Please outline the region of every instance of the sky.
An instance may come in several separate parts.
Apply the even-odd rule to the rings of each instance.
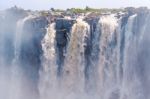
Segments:
[[[144,6],[149,7],[150,9],[150,0],[0,0],[0,10],[3,10],[11,7],[15,5],[22,8],[26,9],[39,10],[47,10],[51,8],[64,9],[76,7],[77,8],[85,8],[87,6],[95,8],[119,8],[131,6],[135,7]]]

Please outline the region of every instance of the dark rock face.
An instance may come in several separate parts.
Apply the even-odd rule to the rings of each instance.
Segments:
[[[133,21],[132,31],[133,38],[137,38],[135,42],[130,41],[131,48],[135,48],[128,54],[132,56],[129,60],[130,62],[129,67],[133,67],[129,70],[131,73],[126,72],[132,77],[133,71],[138,77],[139,81],[142,81],[140,86],[144,93],[145,97],[149,97],[150,88],[149,84],[150,78],[148,77],[150,68],[149,64],[150,54],[150,49],[149,45],[150,41],[149,39],[150,35],[148,34],[150,30],[149,29],[149,10],[146,8],[137,8],[139,9],[131,8],[126,8],[127,12],[122,16],[118,14],[117,18],[121,18],[121,31],[119,36],[120,40],[120,44],[118,48],[119,58],[119,76],[122,81],[124,74],[123,67],[125,55],[126,37],[127,28],[126,26],[129,20],[129,17],[135,14],[138,14]],[[46,28],[51,21],[50,15],[48,20],[46,16],[36,16],[25,21],[23,26],[21,42],[21,47],[19,59],[20,65],[23,70],[23,72],[28,80],[28,83],[31,83],[32,88],[27,90],[32,90],[30,94],[38,94],[39,71],[41,64],[41,55],[43,55],[41,42],[44,37],[46,33]],[[11,64],[15,56],[14,53],[15,48],[14,47],[16,28],[17,21],[27,16],[27,12],[21,9],[14,8],[6,10],[3,16],[0,16],[0,62],[2,58],[8,66]],[[88,93],[90,88],[91,92],[94,85],[90,84],[90,78],[94,77],[92,73],[90,73],[94,71],[91,60],[97,62],[99,58],[100,46],[98,42],[98,47],[93,44],[94,40],[100,41],[101,34],[101,30],[96,31],[98,22],[100,16],[92,17],[89,16],[84,19],[90,26],[90,33],[85,39],[86,44],[84,53],[85,57],[85,72],[84,70],[85,75],[86,89]],[[56,33],[56,45],[55,49],[57,54],[57,66],[58,64],[57,72],[57,76],[60,77],[61,75],[65,57],[66,50],[70,39],[70,32],[73,25],[76,21],[72,19],[59,18],[57,17],[55,21],[56,25],[55,27]],[[112,50],[117,44],[117,39],[115,34],[112,41],[109,46]],[[112,95],[110,98],[118,98],[119,93],[117,89]],[[141,34],[144,26],[146,26],[144,31],[145,33],[143,36],[144,40],[140,41]],[[96,49],[94,55],[92,55],[92,49]],[[136,42],[141,42],[138,44],[133,44]],[[108,59],[112,57],[107,56]],[[111,55],[111,52],[107,54]],[[146,99],[148,98],[143,98]]]
[[[38,94],[38,85],[39,73],[39,69],[41,65],[41,58],[40,60],[42,53],[42,48],[41,41],[46,33],[46,27],[48,24],[48,20],[47,22],[46,17],[42,17],[42,16],[40,17],[32,18],[28,20],[24,23],[22,36],[21,49],[19,58],[19,62],[23,65],[21,65],[23,69],[24,73],[29,81],[28,83],[30,83],[29,85],[33,84],[32,85],[31,89],[28,90],[34,90],[30,92],[37,92]]]
[[[64,63],[64,57],[65,59],[64,54],[64,53],[66,50],[66,49],[68,42],[71,28],[75,21],[76,20],[69,20],[61,18],[57,19],[56,20],[56,28],[55,26],[56,30],[56,39],[57,45],[56,50],[58,54],[57,55],[58,72],[58,76],[62,75],[61,74],[62,67]]]
[[[90,75],[89,74],[89,73],[91,69],[90,65],[91,66],[90,60],[92,47],[92,42],[94,38],[94,35],[96,31],[97,26],[99,19],[99,17],[93,17],[91,18],[87,18],[83,19],[90,25],[90,34],[86,40],[87,47],[86,45],[85,50],[85,54],[84,52],[85,58],[85,74],[87,78],[88,79]]]
[[[67,45],[69,41],[70,33],[70,31],[72,27],[75,22],[75,20],[71,20],[62,18],[58,18],[57,20],[56,18],[56,41],[57,43],[56,50],[58,54],[57,55],[58,72],[58,76],[61,75],[61,72],[64,61],[64,57],[65,59],[64,55],[66,51]],[[87,45],[86,47],[85,45],[85,52],[84,50],[85,54],[84,52],[86,63],[85,61],[86,65],[85,67],[86,67],[85,73],[87,76],[88,78],[88,74],[90,67],[89,68],[90,63],[90,59],[92,44],[92,39],[94,39],[93,37],[94,33],[96,30],[96,26],[98,22],[99,18],[97,17],[93,18],[87,18],[83,21],[85,21],[89,24],[91,29],[90,30],[90,36],[89,34],[87,39],[86,37],[86,41],[85,41]]]
[[[23,63],[30,64],[35,66],[40,65],[40,56],[42,53],[41,41],[43,38],[46,32],[46,27],[48,24],[48,23],[45,17],[35,17],[37,18],[33,18],[28,20],[24,23],[22,37],[21,51],[20,58]]]
[[[99,18],[99,17],[94,17],[90,18],[85,18],[84,20],[90,25],[91,31],[91,33],[92,31],[91,36],[94,31],[95,33],[97,22],[98,24]]]

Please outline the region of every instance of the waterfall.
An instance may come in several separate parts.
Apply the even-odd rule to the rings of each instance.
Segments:
[[[21,68],[19,62],[20,53],[21,45],[22,34],[21,36],[22,32],[23,34],[23,30],[24,22],[29,18],[26,18],[22,19],[17,22],[16,31],[14,38],[14,47],[15,45],[14,50],[15,48],[14,53],[14,60],[12,61],[11,74],[11,84],[13,85],[10,85],[10,99],[12,98],[17,99],[21,98],[22,94],[23,94],[21,88],[21,83],[22,73]],[[17,76],[17,80],[16,78]]]
[[[28,86],[24,86],[23,83],[25,81],[22,69],[21,66],[23,65],[21,64],[19,59],[21,54],[21,42],[23,42],[23,40],[22,33],[24,32],[23,28],[24,30],[24,25],[26,21],[32,18],[32,16],[28,16],[24,18],[19,20],[16,24],[16,30],[13,36],[14,36],[14,38],[12,42],[14,43],[13,48],[14,46],[14,52],[11,53],[14,53],[14,57],[12,61],[11,59],[11,64],[9,64],[8,65],[7,60],[2,60],[4,61],[0,62],[1,68],[3,72],[1,74],[2,77],[0,86],[1,87],[0,91],[1,93],[0,93],[0,97],[6,99],[21,99],[19,98],[24,99],[25,97],[25,90],[27,87]],[[4,40],[3,39],[3,44],[5,44],[5,42],[8,42]],[[3,53],[5,58],[5,54],[6,54],[8,53]],[[6,94],[1,94],[2,93],[4,93]],[[8,44],[7,46],[9,46]],[[6,84],[8,85],[5,85]]]
[[[138,20],[138,15],[136,14],[129,16],[125,25],[122,20],[125,17],[118,18],[113,14],[111,15],[105,15],[100,17],[96,27],[96,30],[93,32],[90,32],[90,25],[81,19],[77,19],[75,24],[72,27],[70,34],[64,61],[64,65],[62,69],[63,72],[61,78],[58,78],[57,75],[58,67],[56,63],[56,59],[57,59],[55,41],[56,32],[55,31],[54,24],[52,24],[48,27],[47,32],[43,40],[42,45],[43,52],[42,61],[42,67],[40,71],[40,84],[39,88],[41,95],[41,99],[48,99],[49,97],[53,97],[57,99],[100,99],[143,99],[147,99],[145,95],[147,95],[143,87],[143,83],[142,79],[141,72],[143,73],[139,68],[143,69],[147,72],[144,68],[148,68],[147,66],[143,68],[138,64],[138,53],[144,52],[141,47],[145,41],[142,37],[147,38],[143,35],[148,35],[146,31],[149,31],[148,26],[145,22],[149,19],[148,14],[144,22],[143,21],[144,26],[139,27],[136,23]],[[91,40],[92,44],[91,49],[89,66],[90,70],[86,71],[86,67],[87,69],[85,50],[89,50],[88,44],[88,40]],[[93,35],[91,39],[89,39],[91,33]],[[137,33],[135,32],[138,27],[139,31]]]
[[[15,99],[20,99],[20,98],[24,99],[25,95],[24,92],[25,94],[25,90],[24,86],[23,85],[23,81],[25,81],[23,71],[21,67],[23,65],[20,63],[21,49],[22,42],[24,42],[23,35],[22,35],[24,31],[24,25],[26,21],[34,17],[32,16],[30,16],[30,15],[22,19],[17,22],[16,30],[14,41],[14,59],[12,60],[11,73],[11,83],[12,85],[10,87],[10,99],[14,98]],[[22,89],[23,87],[24,89]]]
[[[52,24],[48,27],[47,32],[42,42],[43,55],[42,58],[42,67],[40,71],[40,78],[39,89],[41,96],[40,98],[43,99],[49,99],[49,97],[53,97],[57,99],[61,99],[62,98],[64,99],[73,98],[72,94],[73,95],[77,95],[74,97],[78,97],[78,93],[83,94],[85,83],[84,78],[85,80],[84,72],[85,66],[84,61],[84,54],[86,43],[86,39],[89,34],[89,29],[90,29],[88,24],[80,19],[78,19],[76,24],[73,25],[71,33],[70,40],[68,45],[67,52],[65,56],[65,61],[63,70],[63,74],[62,79],[58,79],[57,76],[56,54],[55,47],[55,35],[54,24]],[[71,94],[70,92],[71,90]]]
[[[42,61],[42,66],[40,72],[39,88],[40,94],[41,99],[49,99],[49,97],[56,96],[56,92],[59,90],[55,91],[57,88],[57,82],[58,84],[57,77],[57,72],[56,57],[55,44],[56,46],[55,37],[55,33],[56,35],[55,28],[55,23],[52,23],[52,25],[51,23],[47,29],[47,32],[43,40],[42,41],[43,56],[41,57]]]
[[[106,98],[110,96],[111,91],[116,90],[117,76],[117,72],[118,54],[117,55],[118,48],[118,33],[117,28],[118,30],[118,23],[119,25],[117,18],[114,17],[114,15],[109,15],[105,16],[102,16],[99,21],[97,25],[97,28],[95,33],[94,33],[95,35],[93,39],[93,44],[92,56],[94,60],[92,60],[93,67],[97,69],[93,69],[96,77],[95,78],[96,86],[98,94],[102,99],[108,99]],[[96,58],[96,59],[94,58],[95,56]]]
[[[147,35],[148,38],[147,31],[146,33],[145,31],[147,27],[147,24],[145,24],[142,26],[138,27],[139,31],[138,30],[135,34],[134,30],[135,31],[134,27],[137,25],[133,23],[137,22],[136,21],[138,17],[137,15],[133,15],[129,17],[126,27],[125,34],[125,47],[124,56],[123,73],[123,77],[121,95],[121,99],[123,98],[136,99],[149,99],[146,97],[148,97],[145,91],[147,89],[145,88],[144,90],[143,80],[145,80],[147,79],[146,76],[142,76],[148,71],[144,69],[147,68],[148,70],[147,65],[149,64],[142,64],[143,62],[146,63],[145,61],[148,59],[144,59],[139,56],[140,53],[141,55],[141,51],[138,50],[148,49],[145,47],[141,47],[141,43],[143,43],[142,46],[144,43],[148,43],[150,41],[144,41],[147,39],[146,37],[144,38],[145,40],[141,40],[141,38],[145,35]],[[149,16],[147,16],[145,21],[143,20],[144,24],[146,22],[149,24],[149,22],[147,22],[147,19],[149,19]],[[148,52],[146,52],[147,54],[147,56],[149,56]],[[145,52],[142,52],[143,55]]]
[[[85,82],[85,74],[84,76],[85,68],[85,48],[87,45],[87,41],[86,41],[90,32],[90,28],[88,24],[80,19],[77,19],[77,23],[74,24],[72,28],[70,39],[70,41],[68,46],[66,55],[64,68],[63,73],[63,80],[64,85],[63,88],[66,89],[67,92],[71,94],[81,94],[84,92]],[[80,97],[78,95],[76,96]]]
[[[115,14],[102,14],[96,18],[87,16],[78,17],[77,19],[65,18],[59,18],[50,23],[49,16],[36,15],[30,15],[16,21],[15,26],[9,28],[6,24],[0,23],[0,94],[0,99],[48,99],[52,98],[57,99],[150,99],[150,76],[149,78],[150,70],[150,46],[149,48],[150,40],[150,12],[136,12],[132,13],[126,13],[119,15],[119,13]],[[3,21],[8,20],[5,16],[0,19]]]
[[[16,25],[17,29],[16,27],[15,39],[13,40],[15,40],[14,44],[15,48],[15,53],[14,51],[15,55],[14,61],[16,61],[19,59],[21,48],[21,42],[23,42],[23,35],[22,35],[24,31],[23,28],[24,30],[24,23],[28,20],[34,16],[28,16],[26,17],[25,18],[20,20],[17,22],[17,27]]]

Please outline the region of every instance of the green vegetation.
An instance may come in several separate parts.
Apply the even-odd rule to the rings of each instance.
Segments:
[[[50,8],[50,11],[43,11],[39,12],[42,14],[40,15],[47,16],[51,13],[54,15],[61,15],[59,14],[64,15],[62,14],[67,15],[79,14],[84,13],[85,14],[89,12],[92,13],[100,14],[103,13],[116,13],[121,11],[125,11],[122,9],[115,9],[101,8],[102,9],[92,8],[87,6],[84,8],[70,8],[69,10],[69,8],[66,10],[57,9],[53,8]]]
[[[86,13],[87,11],[83,9],[79,8],[70,8],[72,9],[67,9],[67,11],[70,11],[72,13]]]
[[[51,8],[50,10],[54,12],[63,12],[65,11],[61,9],[57,9]]]
[[[39,13],[43,16],[48,16],[49,14],[50,13],[46,11],[42,11]]]
[[[123,11],[123,9],[115,9],[101,8],[102,9],[91,8],[87,6],[83,9],[79,8],[75,8],[67,9],[67,11],[69,11],[73,13],[82,13],[93,12],[104,13],[108,12],[115,13],[121,11]]]

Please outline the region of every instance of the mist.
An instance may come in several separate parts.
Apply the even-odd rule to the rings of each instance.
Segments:
[[[149,62],[150,56],[150,46],[149,48],[150,40],[149,28],[150,22],[150,10],[145,7],[137,8],[130,7],[123,9],[98,9],[100,10],[91,9],[96,12],[91,12],[83,9],[84,12],[70,12],[73,10],[61,11],[34,11],[21,9],[16,7],[16,6],[0,12],[0,99],[48,99],[52,98],[57,99],[150,99],[150,76],[149,78],[150,70]]]

